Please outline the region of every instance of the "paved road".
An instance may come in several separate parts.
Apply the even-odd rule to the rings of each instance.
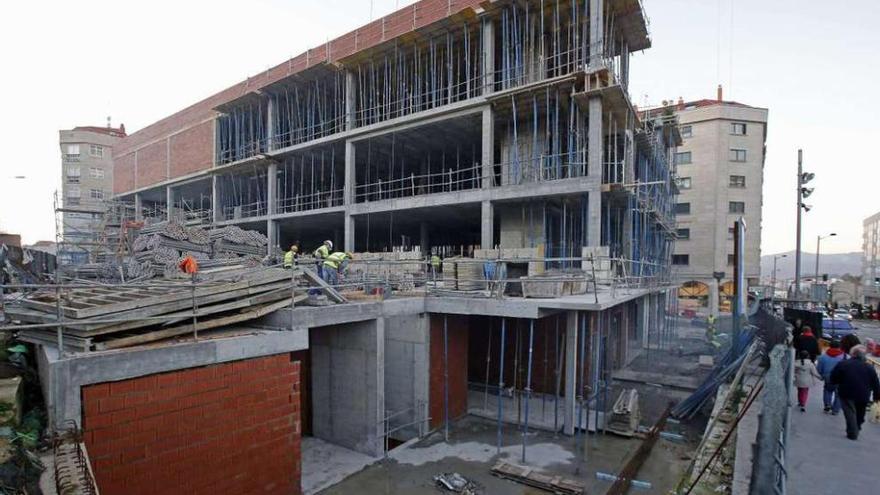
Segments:
[[[803,495],[825,495],[833,493],[877,493],[877,459],[880,455],[880,425],[865,422],[858,441],[848,440],[845,435],[845,424],[842,413],[836,416],[823,414],[821,382],[811,389],[806,413],[801,413],[795,405],[792,409],[792,430],[789,439],[788,459],[790,470],[788,493]]]

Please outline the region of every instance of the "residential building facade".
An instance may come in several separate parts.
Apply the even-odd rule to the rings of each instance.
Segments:
[[[679,193],[676,206],[678,236],[673,259],[674,270],[677,280],[683,284],[683,294],[708,297],[710,311],[715,314],[719,301],[729,300],[733,293],[734,251],[733,225],[739,217],[743,217],[747,225],[744,258],[745,273],[748,285],[758,285],[760,274],[762,197],[768,110],[722,99],[720,86],[717,99],[697,101],[686,103],[680,100],[674,108],[683,142],[675,156],[678,173]]]
[[[868,304],[876,308],[880,305],[880,211],[864,220],[863,225],[863,266],[862,277],[864,304]]]
[[[113,183],[113,147],[126,135],[124,128],[86,126],[59,131],[59,141],[62,161],[61,165],[62,185],[60,196],[56,201],[56,210],[60,216],[58,252],[59,264],[77,264],[89,262],[93,246],[99,241],[98,237],[101,227],[101,220],[105,207],[105,201],[111,198]]]

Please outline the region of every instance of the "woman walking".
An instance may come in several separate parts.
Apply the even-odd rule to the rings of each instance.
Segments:
[[[794,371],[794,383],[797,388],[798,394],[798,402],[801,412],[805,412],[805,408],[808,398],[809,390],[816,382],[816,380],[822,380],[822,376],[818,372],[814,364],[810,359],[810,353],[804,349],[798,352],[798,358],[795,364]]]

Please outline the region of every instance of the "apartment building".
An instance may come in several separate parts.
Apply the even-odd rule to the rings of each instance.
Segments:
[[[863,266],[862,277],[864,304],[869,304],[876,308],[880,305],[880,211],[864,220],[863,225]]]
[[[722,99],[721,87],[715,100],[680,101],[669,108],[678,118],[682,144],[675,154],[679,193],[675,207],[677,226],[677,239],[672,261],[675,276],[682,285],[681,294],[686,297],[708,298],[710,310],[715,312],[719,301],[729,300],[733,294],[734,256],[733,226],[736,219],[744,217],[747,227],[745,242],[745,275],[749,285],[757,284],[760,276],[762,195],[768,110]]]
[[[113,147],[126,135],[123,124],[119,128],[86,126],[59,131],[59,140],[62,162],[61,166],[62,184],[60,195],[56,200],[56,209],[60,219],[60,237],[57,249],[59,264],[77,264],[89,262],[94,247],[97,242],[101,226],[101,218],[105,209],[105,201],[111,197],[113,184]]]

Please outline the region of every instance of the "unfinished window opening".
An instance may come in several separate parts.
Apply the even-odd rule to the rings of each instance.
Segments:
[[[277,185],[277,202],[276,209],[278,213],[288,213],[341,206],[343,202],[345,155],[344,144],[338,143],[333,145],[290,155],[278,168]]]
[[[309,69],[309,73],[316,73],[310,80],[301,73],[296,81],[286,80],[273,86],[269,91],[268,99],[272,102],[272,149],[279,149],[306,142],[343,131],[346,124],[345,73],[330,66],[320,65]]]
[[[252,96],[247,103],[242,103],[228,109],[217,118],[216,125],[216,161],[219,165],[242,160],[267,151],[267,119],[268,113],[267,100],[258,96]]]
[[[472,115],[405,131],[386,134],[356,144],[356,172],[355,201],[360,203],[439,193],[445,193],[480,188],[482,172],[481,164],[482,138],[480,131],[480,115]]]
[[[355,219],[355,251],[377,253],[394,251],[405,252],[419,250],[425,256],[430,253],[439,255],[444,258],[452,256],[473,256],[473,250],[480,247],[481,237],[481,206],[478,202],[448,206],[440,206],[411,210],[405,214],[392,211],[359,215]]]
[[[217,176],[217,196],[220,208],[218,212],[222,220],[231,220],[266,215],[268,211],[267,206],[267,169],[253,167],[252,171],[233,172]]]

